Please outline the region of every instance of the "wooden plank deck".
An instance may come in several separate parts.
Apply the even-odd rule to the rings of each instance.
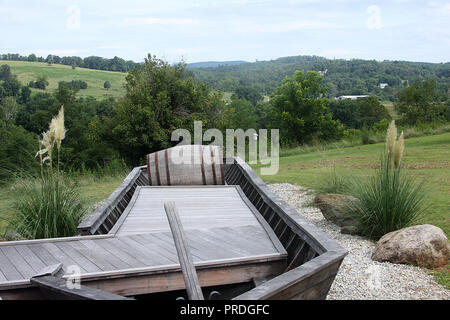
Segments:
[[[62,262],[63,279],[71,276],[68,272],[73,265],[79,267],[83,284],[118,294],[127,295],[182,289],[184,284],[175,246],[163,205],[167,201],[175,201],[186,236],[186,241],[192,254],[194,264],[199,273],[199,279],[202,286],[248,281],[253,278],[281,273],[286,266],[286,252],[274,234],[253,206],[244,199],[238,186],[200,186],[198,187],[138,187],[131,202],[109,234],[105,235],[22,241],[0,242],[0,298],[7,294],[7,290],[14,288],[25,288],[31,286],[29,279],[46,267]]]
[[[260,222],[250,208],[243,200],[236,186],[192,186],[174,187],[150,186],[146,187],[138,187],[129,205],[110,233],[125,234],[131,234],[166,231],[170,230],[164,208],[164,202],[174,201],[180,214],[184,229],[207,229],[217,227],[227,227],[256,226],[263,229]]]

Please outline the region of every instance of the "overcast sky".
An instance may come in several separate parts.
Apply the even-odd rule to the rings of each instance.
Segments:
[[[0,53],[18,53],[26,55],[32,53],[46,57],[48,54],[85,56],[96,55],[110,58],[114,56],[140,61],[150,52],[173,63],[183,58],[188,62],[215,60],[266,60],[295,55],[317,55],[332,58],[353,58],[445,62],[450,61],[450,1],[400,0],[337,0],[333,1],[315,0],[230,0],[226,1],[208,0],[133,0],[69,1],[57,0],[23,1],[0,0]]]

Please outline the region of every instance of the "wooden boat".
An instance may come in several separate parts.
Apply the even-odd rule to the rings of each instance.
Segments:
[[[79,225],[80,237],[6,242],[0,244],[0,296],[4,299],[52,298],[63,299],[118,299],[126,297],[141,299],[167,299],[186,298],[186,289],[190,298],[195,297],[195,292],[208,298],[257,300],[270,299],[325,299],[347,251],[300,215],[297,211],[273,193],[252,169],[239,157],[224,159],[222,168],[213,169],[219,182],[221,177],[226,185],[164,186],[149,186],[150,166],[135,167],[106,201]],[[78,275],[82,289],[72,290],[63,284],[73,279],[67,267],[77,262],[83,270]],[[170,218],[167,209],[167,201],[174,201],[181,213]],[[163,203],[168,215],[164,216]]]

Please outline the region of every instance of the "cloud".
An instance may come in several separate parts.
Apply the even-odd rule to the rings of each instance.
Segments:
[[[331,50],[326,50],[322,51],[317,55],[321,56],[352,56],[364,54],[364,52],[358,50],[338,49],[329,49]]]
[[[124,45],[104,45],[102,46],[96,46],[95,49],[123,49],[128,47]]]
[[[0,15],[1,17],[0,24],[2,24],[2,22],[8,23],[21,22],[26,23],[31,21],[35,21],[43,18],[44,14],[40,12],[32,11],[27,10],[22,8],[4,7],[0,7]]]
[[[197,19],[183,18],[166,18],[144,17],[137,17],[135,18],[128,18],[123,20],[121,24],[127,26],[150,25],[160,25],[167,26],[167,25],[174,26],[172,25],[178,26],[195,25],[200,23],[201,21]]]
[[[85,50],[77,49],[33,49],[29,51],[32,52],[38,55],[47,55],[49,54],[63,56],[69,56],[76,55],[84,51]]]
[[[253,21],[243,20],[232,20],[227,22],[234,28],[236,32],[245,33],[278,33],[294,31],[298,30],[311,29],[323,29],[340,28],[343,27],[337,24],[324,21],[302,20],[301,19],[293,21],[278,22],[276,21],[264,23],[257,23]]]

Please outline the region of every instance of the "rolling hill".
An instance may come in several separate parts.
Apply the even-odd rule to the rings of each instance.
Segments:
[[[88,69],[78,67],[74,69],[69,66],[58,64],[48,65],[47,63],[37,62],[11,61],[0,60],[0,65],[7,64],[9,65],[13,74],[17,76],[18,80],[24,85],[32,81],[36,80],[38,76],[46,75],[48,77],[49,85],[45,91],[50,92],[57,88],[59,81],[83,80],[88,84],[88,88],[84,90],[79,90],[78,96],[92,96],[97,98],[116,97],[124,96],[125,91],[124,86],[126,73]],[[111,88],[107,90],[103,88],[105,80],[111,82]],[[34,91],[43,91],[38,89],[31,89]]]

